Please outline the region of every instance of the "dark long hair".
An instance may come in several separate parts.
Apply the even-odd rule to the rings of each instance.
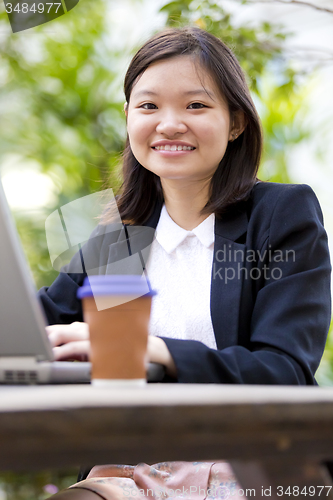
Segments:
[[[211,180],[209,199],[200,214],[214,213],[218,218],[236,204],[247,199],[252,188],[256,183],[262,148],[262,134],[260,121],[249,91],[243,72],[234,54],[221,40],[200,28],[187,26],[180,28],[167,28],[152,36],[139,50],[132,59],[126,74],[124,84],[124,92],[128,104],[132,89],[137,79],[152,63],[180,55],[192,55],[194,62],[198,63],[212,76],[228,105],[231,118],[240,110],[245,114],[246,127],[243,133],[233,141],[229,142],[225,153]],[[157,202],[163,203],[163,194],[160,177],[143,167],[134,156],[127,136],[125,148],[123,155],[123,182],[117,201],[120,214],[123,221],[133,224],[143,224],[152,214]]]

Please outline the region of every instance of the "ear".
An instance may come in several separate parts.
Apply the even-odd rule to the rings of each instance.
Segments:
[[[124,104],[124,112],[126,116],[127,119],[128,113],[128,104],[126,101]]]
[[[247,122],[246,119],[244,112],[241,110],[237,110],[233,115],[233,117],[229,134],[229,141],[233,142],[238,137],[242,134],[246,127]]]

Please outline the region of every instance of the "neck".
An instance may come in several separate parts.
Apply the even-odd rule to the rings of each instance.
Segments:
[[[200,215],[200,212],[206,204],[208,200],[209,192],[210,179],[206,180],[199,184],[197,183],[189,183],[181,185],[168,179],[161,179],[164,196],[165,204],[168,213],[175,223],[186,230],[191,231],[207,218],[210,214]]]

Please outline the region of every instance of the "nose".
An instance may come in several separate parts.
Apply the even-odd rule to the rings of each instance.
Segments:
[[[187,126],[180,117],[179,114],[173,111],[169,111],[164,113],[156,127],[156,132],[163,134],[167,136],[172,137],[179,133],[184,134],[187,130]]]

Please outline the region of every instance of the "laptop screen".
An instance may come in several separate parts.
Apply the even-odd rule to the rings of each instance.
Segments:
[[[20,356],[32,356],[40,360],[53,360],[53,353],[45,329],[46,323],[43,310],[37,299],[36,291],[28,265],[23,252],[12,215],[9,209],[2,185],[0,180],[0,303],[0,357]]]

